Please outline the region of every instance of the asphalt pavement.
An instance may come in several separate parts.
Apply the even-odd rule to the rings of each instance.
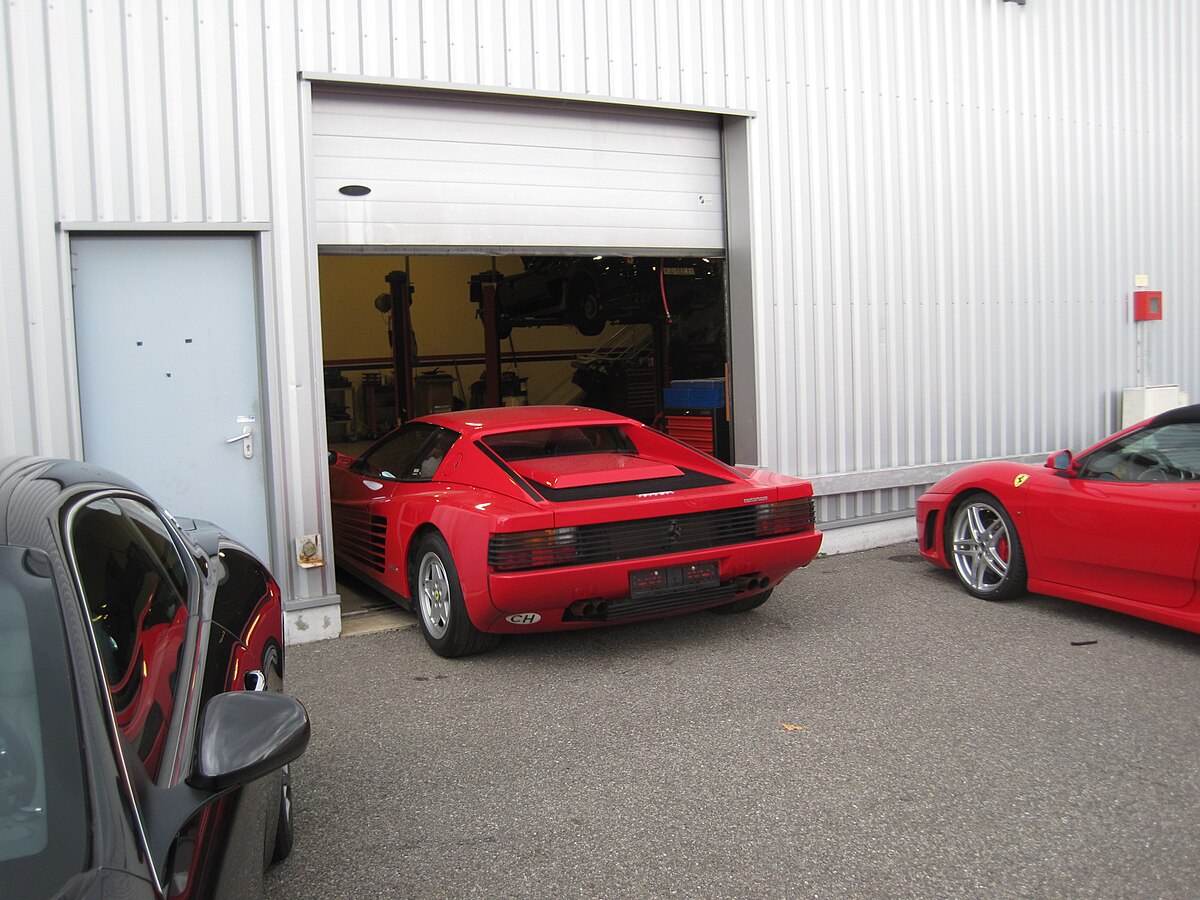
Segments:
[[[907,544],[819,559],[787,580],[764,607],[742,616],[698,614],[650,623],[510,639],[488,655],[445,661],[428,650],[410,614],[397,614],[381,630],[288,650],[287,689],[306,703],[314,725],[309,751],[295,765],[297,837],[293,857],[267,874],[272,898],[609,898],[1196,897],[1200,878],[1200,697],[1200,637],[1083,605],[1034,596],[999,604],[973,599]]]

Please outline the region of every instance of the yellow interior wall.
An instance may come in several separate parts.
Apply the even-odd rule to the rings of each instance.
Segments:
[[[357,256],[332,255],[319,257],[319,281],[324,361],[390,359],[388,315],[375,309],[374,298],[391,290],[384,277],[391,271],[407,269],[414,288],[411,318],[419,355],[483,354],[484,348],[483,326],[469,297],[470,278],[493,267],[505,275],[520,273],[523,268],[520,257],[460,256]],[[513,368],[507,358],[509,350],[586,350],[603,344],[616,328],[610,325],[600,336],[586,337],[569,325],[514,329],[510,340],[501,342],[503,369]],[[517,366],[520,376],[528,378],[529,402],[535,404],[557,399],[560,388],[574,373],[569,361],[524,364]],[[461,396],[480,375],[483,364],[463,364],[456,369],[442,364],[441,369],[456,377],[456,393]],[[357,386],[362,374],[347,370],[343,374]],[[433,367],[417,364],[416,373]]]

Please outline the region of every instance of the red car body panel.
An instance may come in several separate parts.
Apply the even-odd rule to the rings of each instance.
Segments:
[[[630,572],[702,562],[717,562],[721,584],[754,575],[739,596],[761,592],[816,556],[823,536],[814,526],[800,534],[770,535],[748,542],[639,557],[519,571],[497,571],[489,563],[489,543],[493,535],[682,516],[813,496],[809,482],[752,469],[734,469],[637,422],[610,413],[574,407],[527,407],[477,410],[424,417],[414,421],[439,426],[461,434],[429,481],[409,482],[368,477],[352,469],[349,457],[336,456],[329,472],[338,561],[406,605],[410,599],[409,566],[413,544],[431,528],[439,532],[450,546],[470,621],[482,632],[505,633],[596,627],[606,622],[587,619],[563,620],[568,606],[580,600],[618,600],[630,596]],[[634,439],[637,454],[581,454],[504,462],[482,445],[491,436],[563,426],[617,426]],[[621,495],[549,501],[537,493],[537,487],[567,490],[619,485],[631,486]],[[366,557],[358,531],[368,520],[387,533],[377,559]],[[718,483],[672,490],[661,487],[686,470]],[[639,494],[636,486],[644,481],[647,490]]]
[[[1200,481],[1143,482],[1084,479],[1043,465],[996,461],[971,464],[936,483],[918,499],[916,517],[920,553],[941,567],[951,568],[946,545],[947,523],[965,497],[980,490],[1003,503],[1013,520],[1024,551],[1029,591],[1091,604],[1200,633]],[[1129,427],[1076,455],[1079,460],[1155,420]]]

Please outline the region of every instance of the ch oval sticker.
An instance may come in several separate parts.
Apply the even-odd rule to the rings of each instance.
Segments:
[[[1019,488],[1028,480],[1030,476],[1026,473],[1022,473],[1017,475],[1014,480],[1014,487]]]
[[[541,617],[538,613],[523,613],[510,615],[506,617],[506,621],[515,625],[531,625],[540,621]]]

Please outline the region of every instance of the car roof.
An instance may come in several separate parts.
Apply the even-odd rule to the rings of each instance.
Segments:
[[[86,462],[33,456],[10,456],[0,458],[0,544],[13,544],[51,549],[53,538],[46,525],[66,495],[83,486],[124,489],[139,494],[143,493],[134,483],[107,469]]]
[[[471,433],[479,435],[563,426],[600,425],[639,425],[633,420],[614,413],[577,406],[522,406],[489,408],[435,414],[416,420],[449,428],[464,434]]]

